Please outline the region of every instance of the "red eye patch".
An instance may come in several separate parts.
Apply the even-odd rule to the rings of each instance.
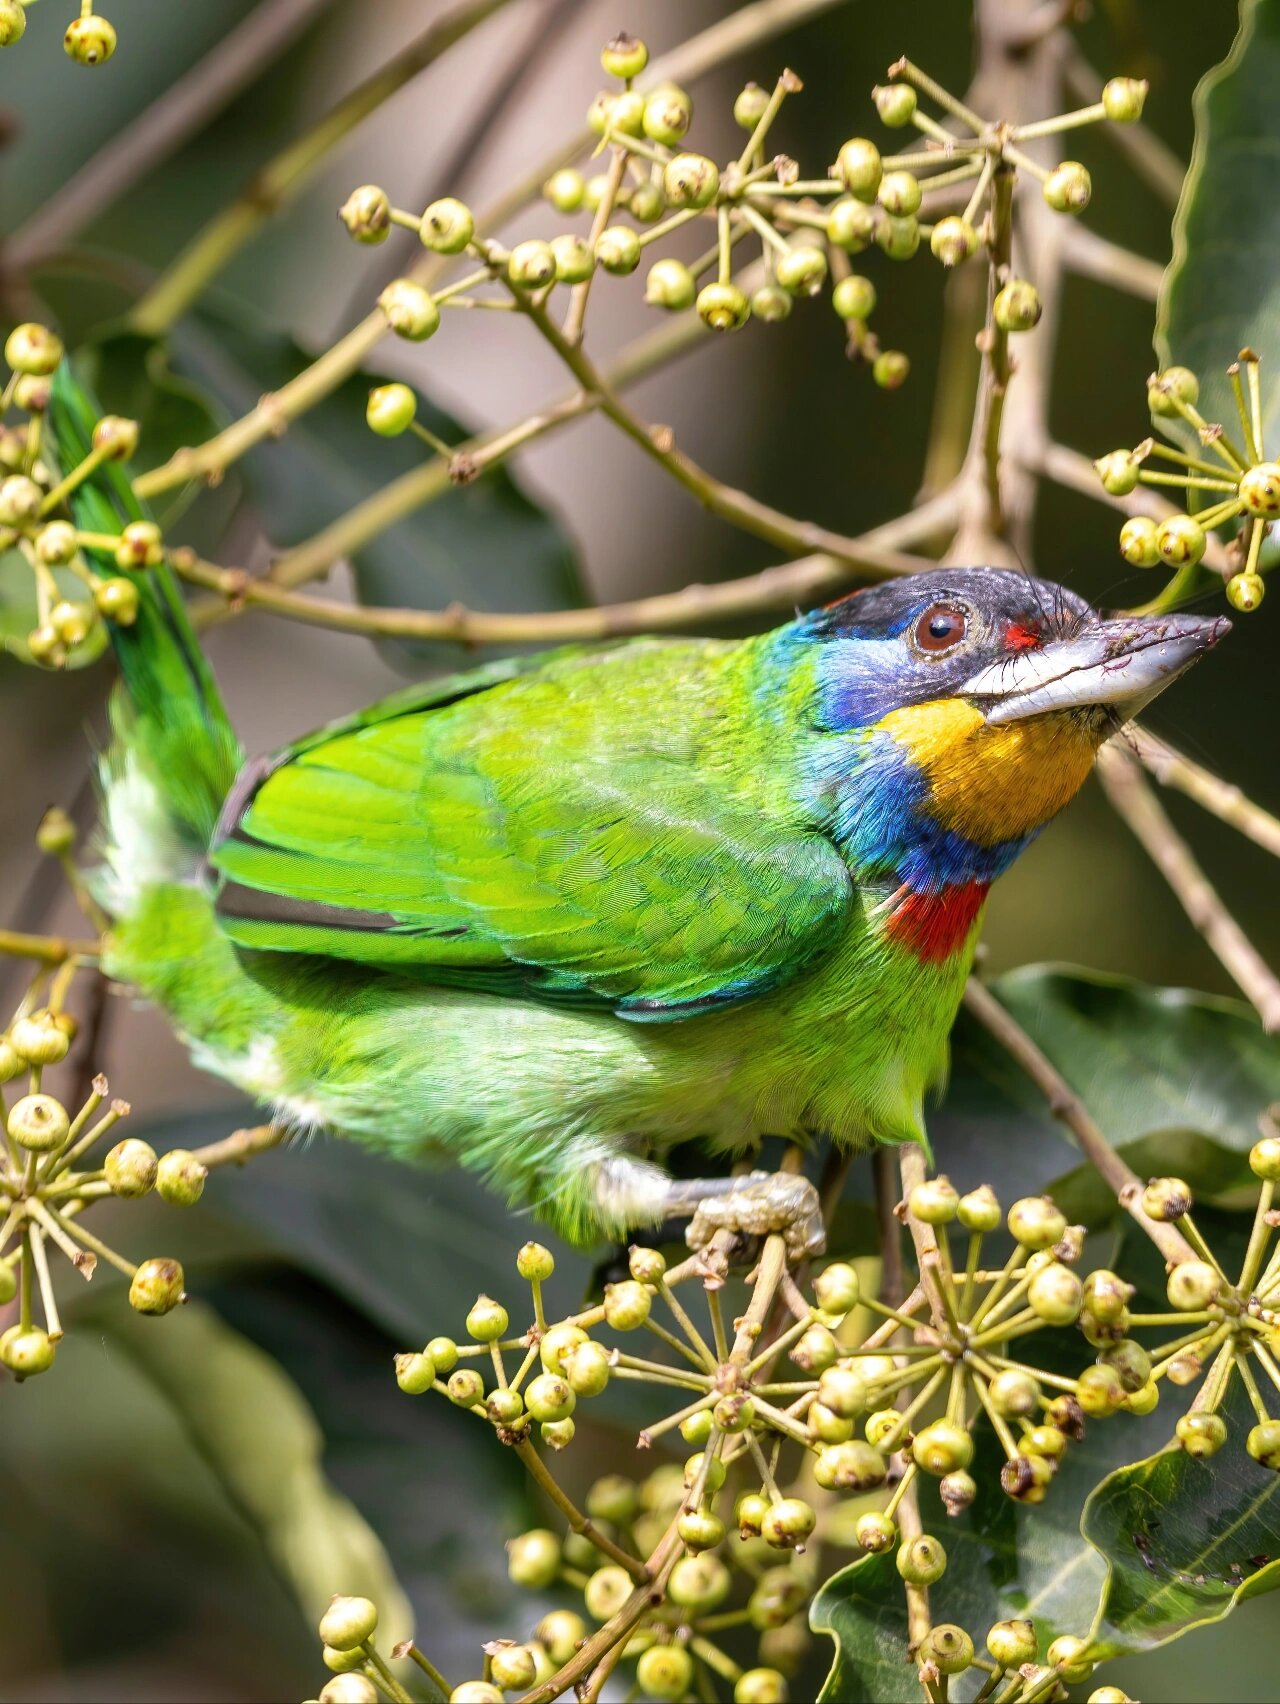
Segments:
[[[1006,649],[1016,652],[1036,648],[1041,644],[1041,635],[1039,630],[1016,623],[1011,623],[1006,626],[1004,634]]]

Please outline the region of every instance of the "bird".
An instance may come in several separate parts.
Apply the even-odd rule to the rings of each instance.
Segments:
[[[694,1248],[721,1230],[782,1231],[793,1254],[822,1248],[818,1195],[801,1174],[672,1177],[667,1156],[694,1141],[713,1165],[755,1153],[766,1136],[854,1149],[925,1141],[925,1099],[945,1079],[949,1036],[972,964],[989,887],[1083,786],[1103,742],[1226,634],[1228,620],[1177,613],[1101,615],[1072,590],[1012,569],[946,566],[875,584],[750,638],[641,637],[520,656],[412,686],[272,753],[246,760],[167,564],[129,572],[139,595],[135,620],[110,625],[120,673],[100,768],[101,820],[95,890],[110,919],[103,970],[165,1012],[197,1066],[229,1080],[297,1132],[330,1132],[408,1161],[459,1164],[576,1245],[685,1217]],[[70,498],[78,527],[100,537],[143,516],[124,466],[108,460]],[[52,388],[50,435],[64,470],[88,453],[96,408],[64,364]]]

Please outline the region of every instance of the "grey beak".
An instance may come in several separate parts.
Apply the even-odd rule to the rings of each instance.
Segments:
[[[981,669],[959,691],[976,701],[989,723],[1002,723],[1073,708],[1108,705],[1124,719],[1132,717],[1230,631],[1230,620],[1171,614],[1160,616],[1127,616],[1093,621],[1070,639],[1056,640],[1034,650],[1023,651]]]

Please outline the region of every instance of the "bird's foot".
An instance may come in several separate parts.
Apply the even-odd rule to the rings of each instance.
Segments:
[[[794,1261],[822,1253],[825,1248],[825,1231],[818,1192],[810,1180],[799,1174],[754,1172],[732,1182],[732,1187],[723,1193],[706,1197],[698,1202],[685,1237],[692,1250],[704,1249],[718,1231],[727,1230],[756,1237],[782,1232],[788,1253]]]

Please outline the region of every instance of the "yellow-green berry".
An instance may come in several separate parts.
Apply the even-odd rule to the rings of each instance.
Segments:
[[[821,1270],[813,1280],[814,1294],[820,1308],[827,1314],[842,1317],[856,1307],[860,1298],[860,1284],[856,1268],[847,1262],[835,1262]]]
[[[337,1650],[346,1651],[358,1647],[373,1636],[378,1624],[378,1610],[371,1600],[357,1596],[334,1595],[320,1620],[318,1630],[323,1643]]]
[[[1246,1447],[1249,1455],[1262,1466],[1274,1471],[1280,1471],[1280,1420],[1272,1419],[1253,1425],[1247,1436]]]
[[[564,1376],[575,1394],[586,1397],[598,1396],[607,1386],[611,1373],[611,1363],[608,1351],[600,1343],[588,1342],[575,1347],[564,1359]]]
[[[774,1668],[761,1666],[743,1671],[734,1682],[733,1704],[787,1704],[788,1695],[785,1678],[781,1672]]]
[[[169,1204],[179,1206],[192,1206],[200,1199],[208,1174],[208,1168],[188,1150],[176,1149],[163,1154],[158,1163],[155,1185],[157,1194]]]
[[[896,1559],[897,1570],[907,1584],[919,1586],[932,1585],[944,1575],[948,1563],[945,1549],[940,1541],[928,1534],[923,1534],[907,1541],[899,1548]]]
[[[637,1664],[636,1677],[641,1695],[660,1704],[677,1704],[691,1688],[694,1672],[692,1659],[683,1647],[667,1644],[653,1645],[641,1654]]]
[[[1193,566],[1203,558],[1207,543],[1206,535],[1200,523],[1188,514],[1175,514],[1162,521],[1157,529],[1156,544],[1160,559],[1170,567],[1179,568]]]
[[[562,1557],[561,1543],[556,1534],[548,1529],[534,1528],[519,1535],[507,1542],[508,1574],[513,1583],[531,1589],[543,1590],[554,1584],[558,1578]]]
[[[990,1382],[988,1393],[992,1405],[1000,1415],[1007,1417],[1027,1417],[1036,1412],[1039,1404],[1040,1391],[1037,1382],[1030,1374],[1019,1369],[1003,1369]]]
[[[1047,1249],[1061,1240],[1066,1230],[1066,1218],[1048,1196],[1022,1198],[1011,1206],[1007,1218],[1008,1229],[1016,1241],[1026,1248],[1036,1250]]]
[[[129,1292],[129,1304],[138,1312],[151,1315],[165,1315],[184,1300],[184,1273],[180,1263],[170,1258],[153,1258],[144,1261],[137,1269],[132,1279]]]
[[[675,258],[664,258],[657,261],[647,273],[645,288],[645,301],[651,305],[670,310],[683,310],[693,306],[696,294],[696,282],[688,267]]]
[[[876,302],[876,291],[871,281],[864,276],[853,274],[840,280],[832,291],[832,306],[839,317],[846,320],[865,321],[874,309]]]
[[[1227,1435],[1226,1423],[1218,1413],[1193,1412],[1181,1416],[1175,1426],[1176,1436],[1184,1452],[1194,1459],[1206,1459],[1216,1454],[1226,1441]]]
[[[66,1110],[58,1100],[48,1094],[34,1093],[19,1099],[10,1110],[7,1123],[8,1133],[15,1143],[30,1153],[46,1153],[58,1149],[68,1136],[70,1123]]]
[[[682,1541],[690,1551],[695,1553],[712,1549],[722,1543],[726,1534],[725,1523],[716,1515],[710,1511],[686,1510],[679,1516],[677,1524],[678,1533]]]
[[[366,183],[353,190],[338,211],[338,216],[351,236],[361,244],[374,245],[385,242],[391,231],[391,205],[386,192],[378,186]]]
[[[565,233],[553,237],[549,244],[554,261],[556,282],[568,285],[583,283],[593,275],[595,268],[595,258],[590,244],[581,236]]]
[[[823,1488],[860,1492],[874,1489],[884,1483],[887,1476],[887,1465],[884,1455],[871,1444],[857,1438],[820,1449],[814,1468],[815,1481]]]
[[[624,32],[617,35],[606,45],[601,54],[601,64],[607,75],[629,81],[643,72],[649,62],[649,49],[643,41]]]
[[[1185,1180],[1174,1177],[1151,1178],[1142,1193],[1141,1202],[1143,1211],[1148,1217],[1161,1222],[1174,1222],[1190,1211],[1195,1201],[1190,1186]]]
[[[767,91],[755,82],[748,82],[735,98],[733,109],[734,120],[743,129],[749,131],[754,130],[767,109],[770,97]]]
[[[127,1199],[139,1198],[146,1195],[155,1185],[158,1162],[154,1149],[146,1142],[136,1138],[126,1138],[109,1150],[103,1163],[106,1181],[114,1194]]]
[[[911,172],[903,170],[891,170],[883,173],[876,191],[876,200],[891,215],[902,216],[916,213],[921,205],[922,191],[918,180]]]
[[[134,521],[124,527],[114,553],[116,566],[125,570],[135,570],[157,567],[164,559],[163,539],[160,529],[153,521]]]
[[[873,381],[881,388],[895,391],[905,383],[910,371],[910,359],[903,351],[889,350],[876,355],[872,368]]]
[[[452,255],[462,252],[474,237],[474,217],[470,208],[464,203],[452,196],[434,200],[425,210],[420,220],[420,239],[424,246],[436,253]]]
[[[832,244],[851,253],[861,252],[874,242],[882,213],[878,208],[851,197],[844,197],[832,204],[827,212],[826,235]]]
[[[1064,1635],[1056,1639],[1050,1644],[1046,1653],[1046,1659],[1049,1665],[1057,1669],[1063,1680],[1070,1684],[1075,1684],[1088,1678],[1092,1672],[1094,1665],[1087,1655],[1089,1648],[1088,1641],[1072,1636]]]
[[[430,1357],[440,1374],[447,1374],[455,1367],[458,1359],[458,1351],[456,1343],[450,1338],[443,1336],[435,1336],[427,1344],[424,1352]]]
[[[677,147],[690,127],[693,108],[691,98],[685,90],[668,82],[651,91],[645,99],[642,123],[644,134],[651,140],[668,147]]]
[[[625,1331],[637,1329],[644,1324],[651,1310],[651,1293],[647,1287],[630,1278],[606,1286],[603,1299],[604,1316],[607,1323],[615,1329]]]
[[[946,1175],[920,1182],[912,1188],[908,1196],[908,1209],[912,1216],[922,1223],[934,1226],[950,1223],[957,1215],[960,1196]]]
[[[974,1233],[988,1233],[998,1229],[1003,1217],[998,1199],[989,1185],[985,1184],[961,1196],[957,1210],[957,1221],[966,1229]]]
[[[657,221],[666,209],[665,199],[659,186],[651,181],[647,181],[632,188],[627,199],[627,206],[633,218],[642,224],[651,224]]]
[[[1139,483],[1140,460],[1130,451],[1118,449],[1095,460],[1094,466],[1103,487],[1110,495],[1123,496],[1133,491]]]
[[[26,375],[49,376],[54,372],[62,358],[63,346],[61,339],[49,328],[37,322],[22,322],[13,329],[6,340],[4,348],[5,360],[14,372]]]
[[[990,1628],[986,1637],[986,1649],[1001,1668],[1018,1668],[1035,1660],[1038,1646],[1033,1622],[1029,1619],[1020,1618],[999,1621]]]
[[[576,1405],[576,1395],[566,1379],[557,1374],[543,1373],[534,1378],[525,1389],[525,1401],[527,1409],[534,1419],[541,1422],[553,1422],[570,1417]]]
[[[494,1342],[506,1335],[509,1325],[508,1311],[499,1303],[483,1293],[473,1304],[466,1317],[466,1328],[470,1336],[477,1342]]]
[[[408,278],[398,278],[387,285],[378,297],[378,302],[390,327],[397,335],[412,341],[424,341],[438,329],[440,319],[439,310],[433,298],[425,288]]]
[[[483,1396],[483,1381],[479,1372],[473,1368],[459,1367],[450,1376],[447,1382],[447,1393],[451,1401],[457,1406],[467,1408],[475,1406]]]
[[[1083,1295],[1081,1279],[1062,1263],[1054,1262],[1035,1274],[1028,1288],[1027,1301],[1038,1317],[1048,1324],[1062,1326],[1073,1324],[1079,1316]]]
[[[996,326],[1007,334],[1022,333],[1033,329],[1042,316],[1043,306],[1038,290],[1030,281],[1012,277],[1003,285],[994,298],[992,311]]]
[[[582,207],[585,194],[585,180],[582,173],[574,168],[566,167],[553,174],[543,186],[543,196],[556,210],[564,214],[572,214]]]
[[[1134,516],[1123,524],[1120,535],[1120,548],[1122,556],[1131,566],[1143,568],[1154,567],[1160,560],[1158,541],[1158,525],[1153,519],[1143,516]]]
[[[706,1613],[718,1606],[728,1594],[732,1580],[725,1564],[713,1554],[704,1553],[697,1556],[682,1557],[675,1565],[668,1580],[668,1595],[672,1603],[696,1613]]]
[[[89,66],[105,63],[114,53],[117,43],[116,30],[106,18],[92,14],[73,20],[64,34],[64,49],[68,56],[79,63]]]
[[[14,0],[0,0],[0,48],[11,46],[21,40],[26,28],[26,16],[24,8]]]
[[[0,524],[12,527],[23,527],[38,517],[43,499],[39,486],[31,479],[24,475],[14,473],[0,482]]]
[[[412,423],[416,415],[417,401],[414,391],[407,385],[398,382],[379,386],[370,391],[366,409],[366,422],[377,435],[392,437],[402,434]]]
[[[613,275],[628,275],[636,269],[641,257],[641,248],[638,236],[629,226],[611,226],[602,232],[595,245],[595,258],[605,271]]]
[[[705,156],[689,153],[676,154],[663,168],[662,185],[667,203],[675,210],[704,209],[714,201],[719,189],[719,174],[714,162]]]
[[[1078,215],[1088,206],[1091,196],[1091,178],[1086,168],[1079,161],[1064,161],[1053,170],[1043,185],[1044,200],[1054,211]]]
[[[972,1461],[974,1450],[973,1439],[964,1427],[944,1418],[924,1426],[915,1436],[912,1445],[912,1459],[925,1471],[939,1478],[966,1469]]]
[[[901,128],[910,123],[917,109],[917,93],[909,84],[895,83],[885,86],[874,86],[872,96],[882,122],[889,128]]]
[[[800,244],[776,259],[775,274],[778,285],[793,296],[814,296],[820,291],[827,277],[827,262],[825,253],[819,248]]]
[[[1265,594],[1265,583],[1261,575],[1256,573],[1242,572],[1235,575],[1227,582],[1226,595],[1233,608],[1242,613],[1250,613],[1258,608]]]
[[[1201,1311],[1210,1307],[1220,1294],[1223,1282],[1217,1271],[1205,1261],[1193,1259],[1174,1265],[1167,1279],[1167,1294],[1171,1307],[1178,1311]]]
[[[512,284],[523,290],[538,290],[553,282],[556,276],[556,261],[555,254],[549,243],[536,239],[530,239],[516,244],[509,255],[507,263],[507,275]]]
[[[704,324],[714,331],[733,331],[745,325],[750,313],[750,304],[740,288],[732,283],[722,284],[717,282],[704,286],[696,298],[697,311]]]
[[[1280,1182],[1280,1136],[1266,1136],[1252,1146],[1249,1155],[1249,1165],[1255,1176],[1266,1182]]]
[[[837,157],[835,174],[858,200],[868,203],[874,199],[883,175],[883,163],[879,149],[869,139],[857,137],[846,141],[842,146]]]
[[[789,1497],[773,1503],[762,1521],[762,1537],[770,1546],[781,1549],[802,1549],[816,1524],[816,1514],[811,1505],[802,1499]]]
[[[933,1662],[943,1675],[957,1675],[968,1669],[974,1660],[974,1641],[964,1629],[954,1624],[941,1623],[933,1626],[923,1644],[920,1655]]]
[[[555,1262],[551,1251],[544,1245],[535,1241],[527,1241],[519,1250],[516,1257],[516,1268],[520,1277],[528,1281],[544,1282],[550,1279],[555,1269]]]
[[[1104,86],[1101,97],[1106,116],[1112,122],[1131,123],[1141,118],[1145,100],[1149,87],[1147,80],[1122,77],[1109,79]]]
[[[1280,464],[1273,462],[1264,462],[1249,468],[1240,476],[1238,494],[1246,509],[1251,515],[1266,519],[1272,519],[1280,515]]]
[[[1095,1418],[1105,1418],[1114,1413],[1123,1405],[1126,1394],[1118,1374],[1110,1367],[1095,1365],[1084,1369],[1077,1379],[1076,1396],[1084,1415]]]
[[[979,242],[978,233],[969,221],[956,215],[942,217],[935,225],[930,237],[931,252],[944,266],[952,267],[964,262],[976,252]]]
[[[920,238],[919,222],[914,215],[897,216],[886,214],[876,224],[876,244],[888,258],[900,261],[910,259],[918,249]]]
[[[0,1361],[21,1380],[51,1369],[56,1355],[57,1344],[43,1328],[32,1326],[25,1330],[16,1325],[6,1331],[0,1339]]]
[[[436,1377],[436,1368],[430,1357],[422,1352],[396,1354],[394,1360],[396,1381],[400,1389],[407,1394],[420,1395],[432,1388]]]
[[[610,1564],[598,1569],[588,1580],[584,1588],[584,1602],[588,1612],[595,1620],[602,1622],[609,1620],[622,1606],[630,1595],[633,1583],[628,1573],[620,1565]]]
[[[99,419],[92,430],[92,446],[109,460],[126,461],[136,453],[139,439],[139,426],[137,421],[116,415],[107,415]]]
[[[1164,418],[1178,418],[1181,414],[1178,402],[1193,407],[1199,398],[1199,384],[1196,375],[1185,366],[1172,366],[1148,379],[1147,394],[1148,406],[1152,414]]]

